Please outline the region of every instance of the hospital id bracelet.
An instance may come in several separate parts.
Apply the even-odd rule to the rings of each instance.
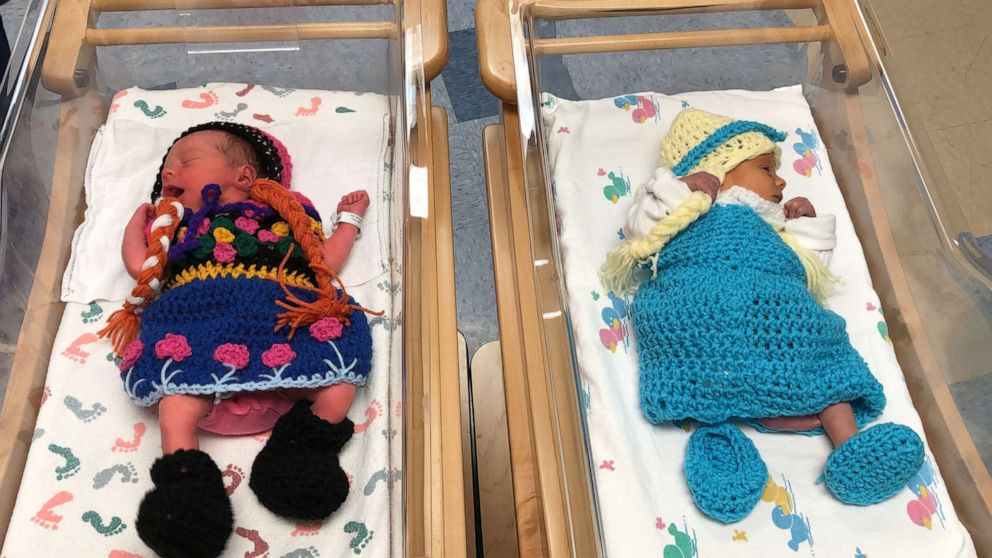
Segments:
[[[341,212],[337,214],[335,222],[335,229],[342,223],[346,223],[354,225],[358,230],[357,239],[361,234],[363,221],[363,217],[354,213],[348,212]]]

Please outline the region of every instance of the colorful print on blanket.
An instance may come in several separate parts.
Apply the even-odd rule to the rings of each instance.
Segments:
[[[207,89],[198,93],[193,93],[172,103],[158,104],[141,97],[141,90],[122,90],[115,94],[110,101],[109,112],[122,114],[129,112],[148,120],[155,120],[182,113],[196,113],[205,120],[218,120],[229,121],[237,119],[244,120],[248,118],[269,124],[275,122],[298,118],[311,118],[319,114],[338,115],[339,118],[358,111],[352,103],[342,104],[326,101],[324,97],[311,93],[305,95],[294,89],[251,84],[239,88]],[[273,100],[280,100],[279,110],[272,110]],[[355,97],[361,96],[361,92],[355,92]]]
[[[138,538],[133,523],[141,497],[152,487],[147,471],[160,452],[155,413],[134,405],[120,389],[114,361],[107,358],[92,358],[92,354],[111,354],[108,340],[88,340],[103,323],[95,317],[112,314],[118,303],[96,301],[89,304],[68,303],[50,364],[48,384],[37,393],[40,401],[39,417],[9,532],[2,552],[6,557],[51,554],[77,555],[79,548],[87,548],[87,555],[120,558],[150,558],[154,555]],[[267,433],[241,437],[204,436],[201,441],[220,466],[227,492],[235,508],[235,532],[228,541],[225,556],[316,558],[322,556],[390,556],[388,501],[400,487],[401,471],[390,466],[387,448],[398,430],[390,424],[402,418],[402,403],[389,404],[368,395],[363,387],[350,413],[355,423],[355,435],[341,460],[353,488],[341,510],[324,523],[294,523],[276,518],[261,507],[247,484],[254,457],[268,439]]]

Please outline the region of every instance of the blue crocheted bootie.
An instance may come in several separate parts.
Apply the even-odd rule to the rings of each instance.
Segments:
[[[827,487],[842,502],[855,505],[872,505],[896,495],[920,469],[924,459],[924,445],[918,435],[908,427],[891,423],[884,423],[869,428],[852,437],[832,452],[827,461],[824,476]]]
[[[767,482],[768,476],[767,468],[754,445],[737,427],[728,422],[715,426],[704,426],[695,431],[689,439],[684,466],[686,479],[696,505],[705,514],[724,523],[730,523],[738,521],[747,515],[759,501]]]

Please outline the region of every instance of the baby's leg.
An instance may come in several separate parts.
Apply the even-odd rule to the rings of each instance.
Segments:
[[[209,413],[212,407],[211,396],[184,395],[170,395],[164,397],[159,403],[159,418],[162,450],[164,455],[170,455],[181,449],[193,450],[198,449],[198,440],[197,431],[200,420]]]
[[[858,434],[858,431],[853,411],[850,404],[846,402],[842,402],[829,406],[818,414],[819,418],[824,428],[831,439],[835,447],[839,447],[850,438]]]
[[[815,429],[823,426],[818,415],[807,415],[805,416],[789,416],[760,419],[758,421],[761,425],[774,430],[793,431],[806,431]]]
[[[162,437],[162,450],[164,455],[153,463],[150,474],[154,488],[146,494],[139,507],[135,525],[139,537],[149,546],[163,556],[220,556],[233,529],[233,514],[220,469],[208,455],[198,450],[197,424],[210,410],[213,404],[210,396],[182,395],[169,395],[159,401],[159,420]]]
[[[355,397],[357,389],[353,384],[342,383],[315,389],[289,389],[284,392],[289,399],[296,401],[303,399],[314,402],[311,409],[315,415],[333,424],[338,424],[346,417]]]

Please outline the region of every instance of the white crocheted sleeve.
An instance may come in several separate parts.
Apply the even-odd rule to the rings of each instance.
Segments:
[[[691,193],[688,186],[674,175],[668,168],[659,167],[648,181],[639,188],[634,196],[633,204],[628,211],[627,218],[624,228],[626,238],[636,238],[644,236],[652,229],[655,224],[684,202]]]
[[[836,219],[834,215],[823,215],[815,217],[801,217],[786,221],[785,230],[791,233],[802,247],[812,250],[818,255],[825,266],[829,267],[833,251],[836,246]]]

